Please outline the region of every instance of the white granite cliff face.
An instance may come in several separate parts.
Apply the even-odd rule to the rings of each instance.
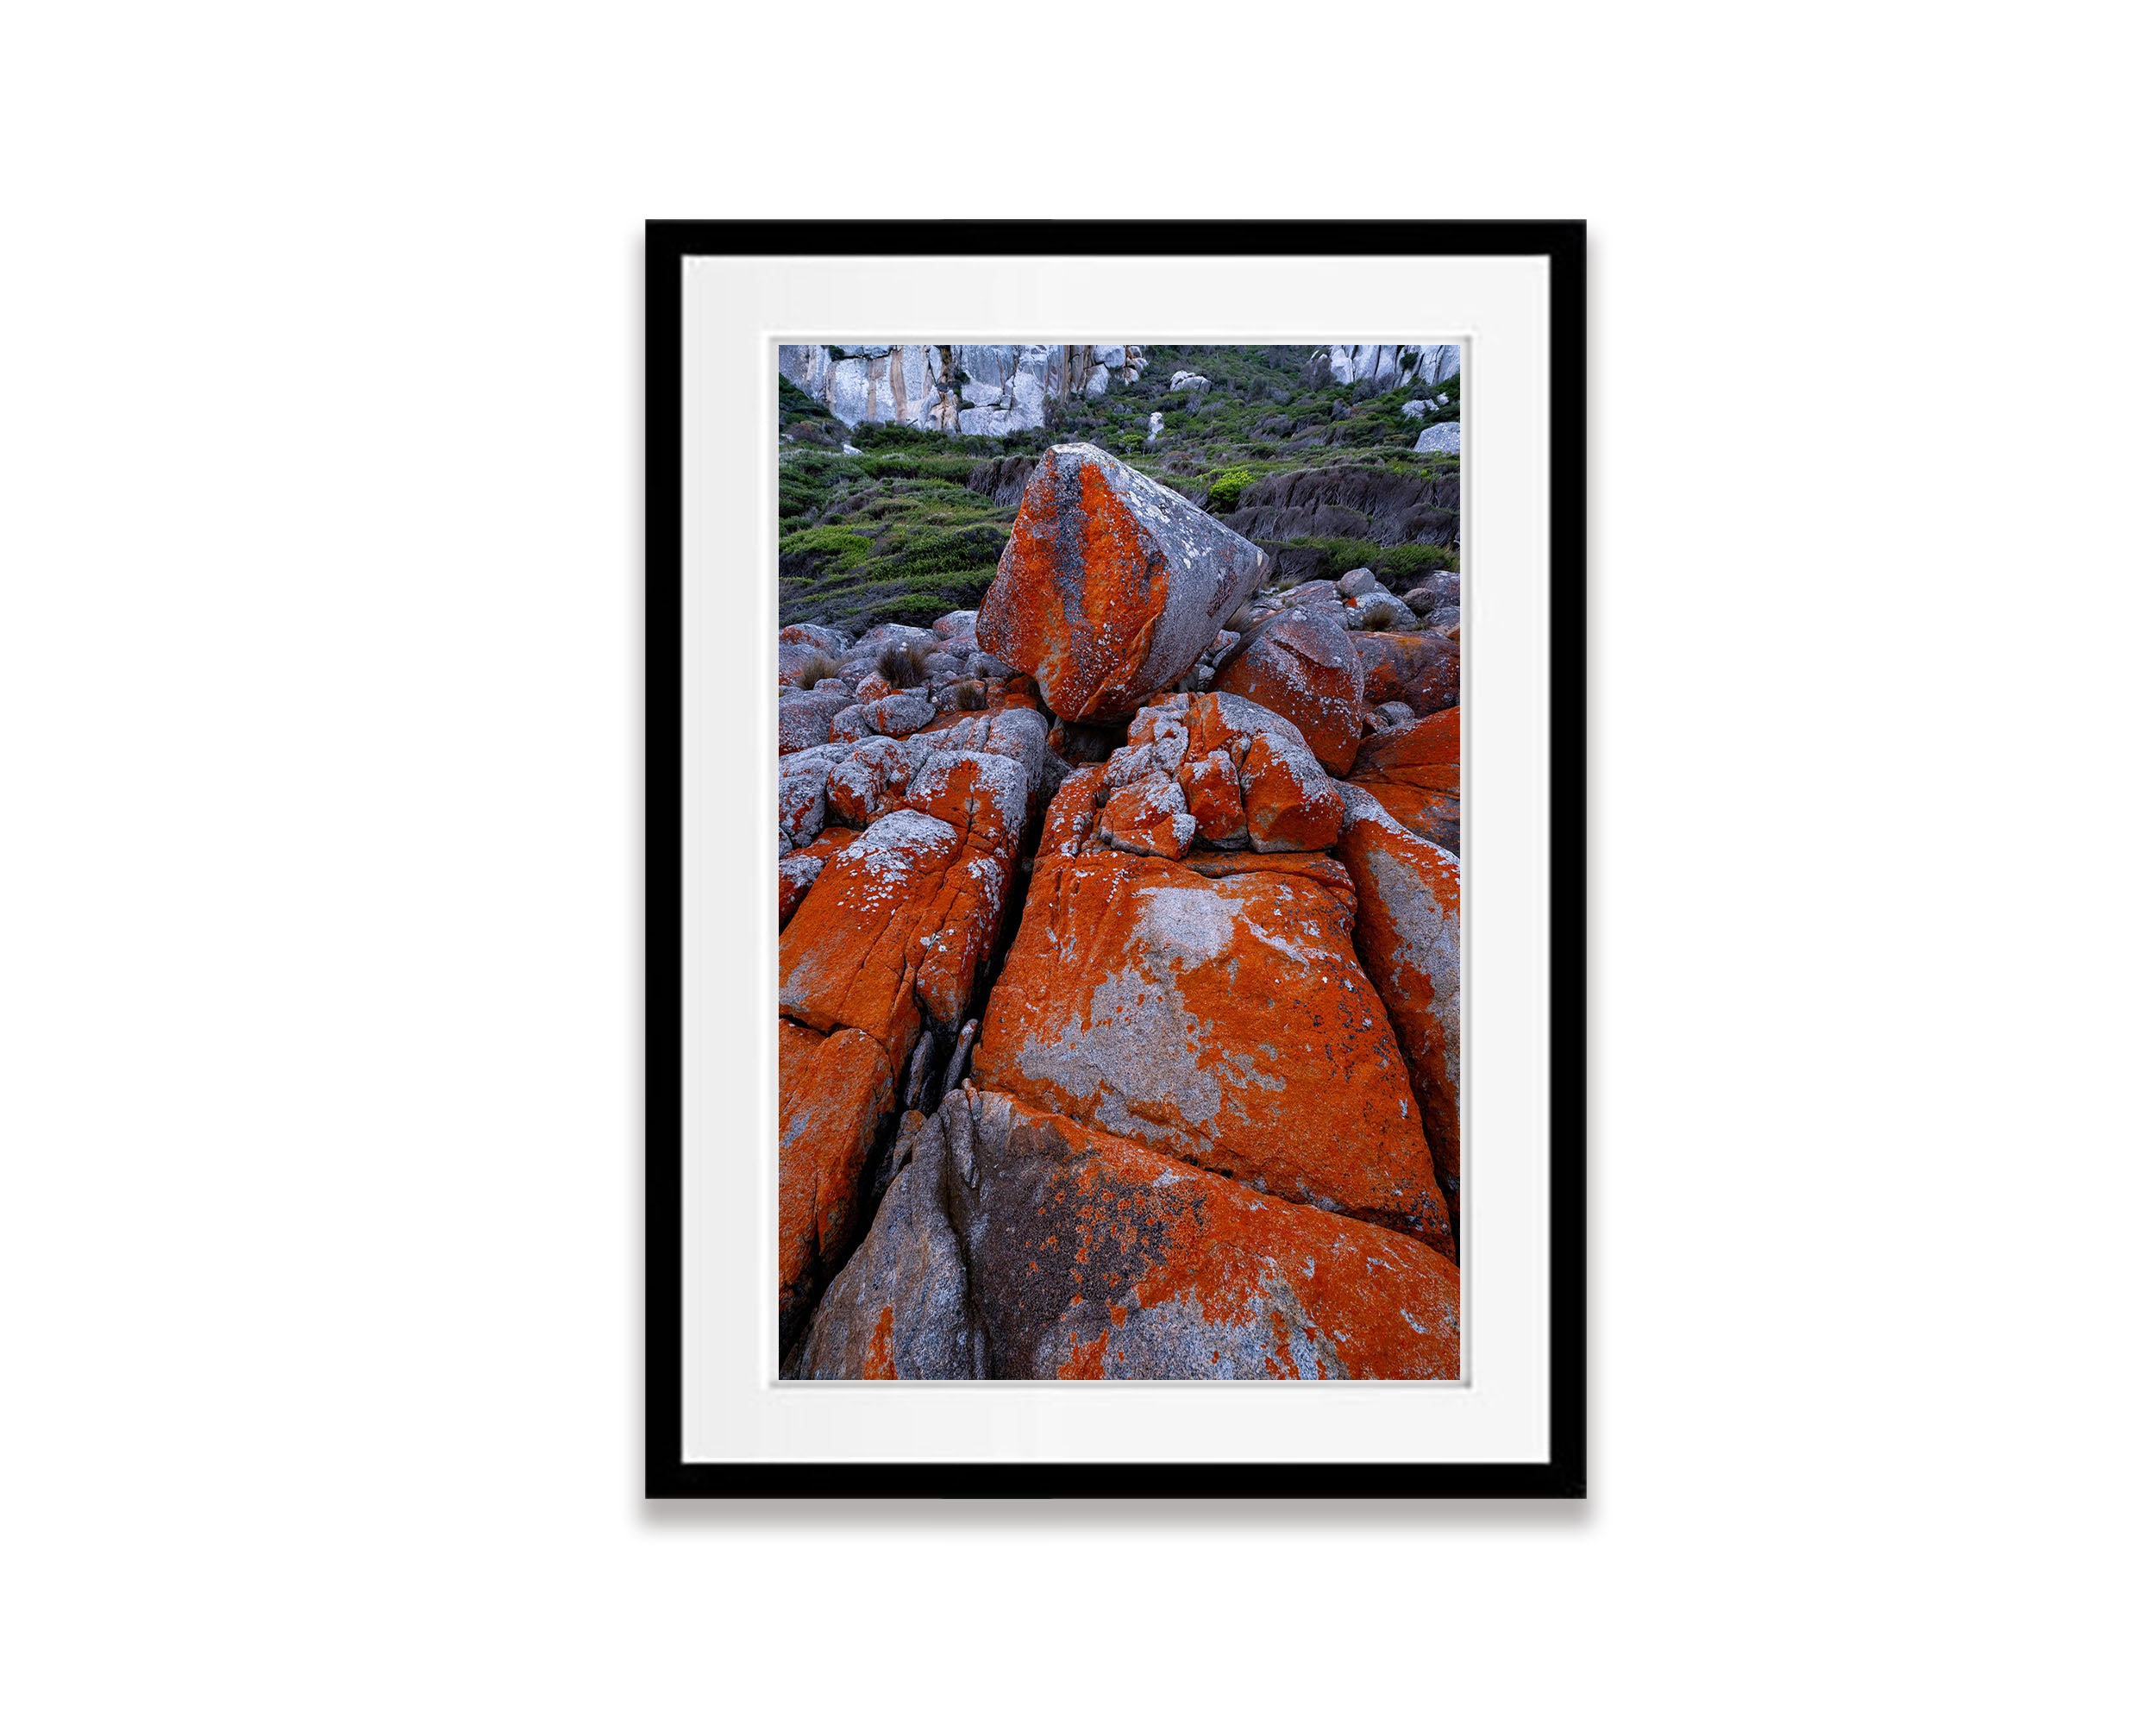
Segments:
[[[1104,392],[1112,380],[1134,381],[1147,362],[1143,348],[1133,346],[904,344],[813,345],[781,345],[779,363],[781,374],[824,405],[846,425],[888,423],[963,435],[1000,436],[1043,425],[1048,401]]]
[[[1432,387],[1459,373],[1462,354],[1457,345],[1334,345],[1313,352],[1307,374],[1329,373],[1332,381],[1338,384],[1369,382],[1382,392],[1415,380]]]

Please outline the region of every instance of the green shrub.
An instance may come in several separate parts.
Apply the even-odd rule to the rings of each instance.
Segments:
[[[1455,548],[1413,544],[1387,548],[1370,566],[1389,588],[1404,592],[1419,579],[1436,570],[1452,570],[1457,568],[1457,553]]]
[[[1256,476],[1246,467],[1238,466],[1227,470],[1213,481],[1206,499],[1206,507],[1216,513],[1225,513],[1233,511],[1244,492],[1256,481]]]

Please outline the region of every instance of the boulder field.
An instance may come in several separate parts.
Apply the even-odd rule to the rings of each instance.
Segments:
[[[1458,582],[1393,601],[1364,572],[1274,592],[1268,555],[1202,510],[1089,445],[1052,448],[1026,480],[1017,525],[981,611],[851,635],[797,623],[779,637],[779,1302],[782,1369],[791,1377],[1457,1377],[1460,1368],[1461,933]]]

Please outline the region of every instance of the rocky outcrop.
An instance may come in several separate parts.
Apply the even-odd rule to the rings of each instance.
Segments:
[[[1315,350],[1305,367],[1305,379],[1313,383],[1329,381],[1340,385],[1368,384],[1380,392],[1414,382],[1434,387],[1459,373],[1462,351],[1454,345],[1334,345]]]
[[[1127,345],[809,344],[780,346],[779,372],[847,425],[890,423],[947,433],[998,436],[1044,425],[1049,403],[1079,395],[1099,395],[1114,380],[1134,381],[1147,363],[1143,348]]]
[[[852,1200],[908,1086],[909,1070],[925,1036],[947,1050],[974,1009],[982,967],[1004,918],[1030,816],[1046,779],[1045,722],[1037,712],[971,715],[958,740],[985,745],[964,750],[876,737],[849,749],[835,744],[787,756],[781,798],[793,781],[818,777],[817,817],[795,816],[796,831],[814,825],[780,861],[780,1009],[781,1118],[781,1194],[780,1302],[793,1325],[852,1244],[858,1219]],[[859,819],[866,829],[836,844],[819,833],[824,816]]]
[[[1458,456],[1462,448],[1462,426],[1457,422],[1445,422],[1428,426],[1421,431],[1413,448],[1413,453],[1420,455],[1435,454]]]
[[[825,1301],[793,1369],[799,1377],[979,1377],[1047,1379],[1457,1377],[1461,1347],[1460,1280],[1453,1262],[1406,1236],[1307,1205],[1287,1202],[995,1091],[967,1087],[947,1095],[878,1215],[876,1232]]]
[[[1234,530],[1089,445],[1062,445],[1037,461],[979,462],[969,482],[991,498],[1019,485],[1018,526],[981,608],[861,635],[797,626],[780,643],[780,1342],[787,1376],[837,1378],[1457,1377],[1461,1361],[1456,1210],[1461,1173],[1458,579],[1437,570],[1406,600],[1369,570],[1261,593],[1268,557]],[[1401,524],[1436,493],[1429,482],[1364,473],[1396,489],[1362,495]]]
[[[1269,564],[1264,553],[1179,495],[1089,443],[1051,447],[1033,474],[975,627],[984,649],[1037,679],[1048,707],[1066,721],[1128,715],[1152,693],[1171,687],[1192,668],[1233,612],[1257,591]]]

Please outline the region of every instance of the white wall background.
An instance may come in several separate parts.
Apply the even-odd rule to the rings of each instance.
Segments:
[[[43,1719],[755,1719],[786,1714],[1345,1716],[1385,1700],[1448,1718],[2119,1716],[2147,1705],[2149,1087],[2152,253],[2145,26],[2123,7],[1386,8],[1172,12],[1104,2],[1082,10],[666,8],[16,8],[0,34],[0,1713]],[[638,1503],[639,223],[648,214],[1588,216],[1593,229],[1595,771],[1594,1501],[1580,1507],[645,1509]]]

